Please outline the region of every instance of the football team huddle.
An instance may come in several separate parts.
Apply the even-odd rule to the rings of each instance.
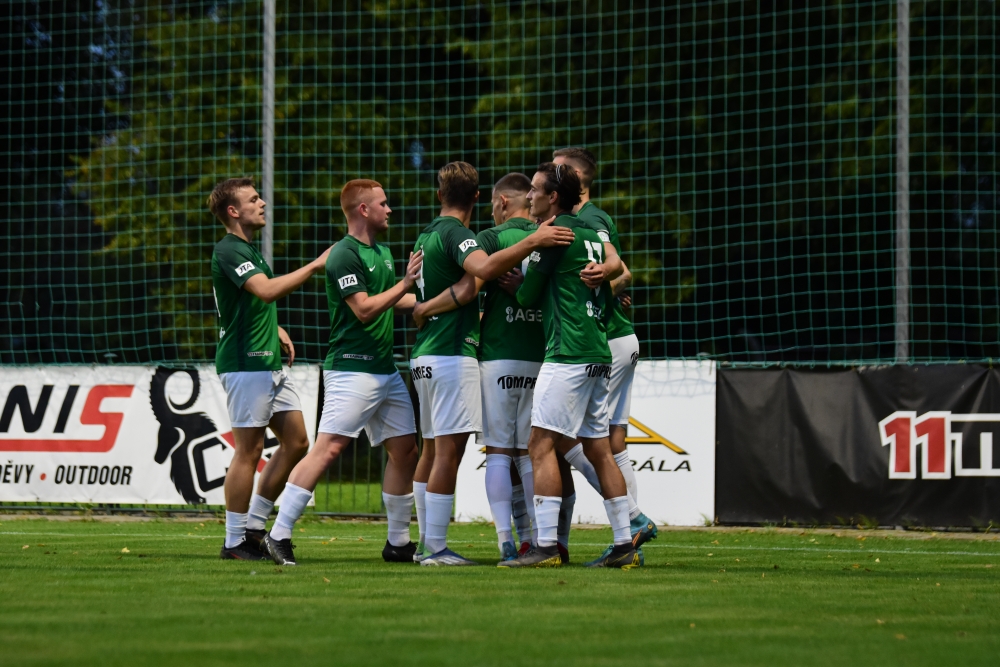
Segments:
[[[622,260],[617,228],[611,218],[589,200],[597,170],[595,156],[584,148],[559,149],[530,176],[511,172],[492,187],[492,227],[475,235],[469,228],[479,197],[479,174],[471,164],[453,161],[438,171],[439,215],[420,232],[402,279],[397,281],[391,251],[376,238],[387,229],[391,211],[385,191],[376,180],[352,179],[340,193],[348,234],[318,258],[292,273],[276,277],[252,242],[255,231],[265,227],[265,205],[249,177],[220,182],[209,196],[208,207],[229,233],[213,249],[212,278],[221,325],[216,365],[226,396],[236,450],[225,480],[226,536],[220,557],[295,565],[291,534],[326,469],[362,431],[387,454],[382,491],[389,529],[382,555],[387,562],[415,562],[427,567],[476,565],[447,546],[459,466],[471,435],[486,452],[485,487],[497,533],[500,568],[556,567],[569,562],[569,538],[575,498],[571,469],[577,469],[603,498],[614,542],[587,566],[629,569],[643,564],[642,544],[656,537],[657,528],[638,507],[635,477],[625,444],[638,341],[626,312],[631,275]],[[294,344],[277,322],[276,300],[296,290],[312,275],[324,269],[332,331],[323,370],[324,402],[315,444],[310,450],[301,407],[291,376],[282,368],[282,353],[294,362]],[[393,312],[411,315],[418,329],[409,370],[418,400],[423,447],[418,453],[414,410],[410,394],[393,360]],[[268,426],[280,442],[253,489]],[[285,494],[270,532],[265,525],[282,490]],[[411,542],[410,521],[415,504],[420,542]]]

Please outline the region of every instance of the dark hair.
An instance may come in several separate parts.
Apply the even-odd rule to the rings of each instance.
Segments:
[[[455,161],[447,164],[438,171],[438,183],[441,200],[444,205],[467,209],[474,205],[478,191],[478,172],[471,164],[460,161]]]
[[[571,211],[581,200],[581,182],[574,169],[567,165],[560,165],[550,162],[540,164],[537,171],[545,176],[544,190],[547,195],[553,191],[558,194],[558,204],[561,209]]]
[[[553,158],[558,157],[564,157],[574,161],[582,173],[581,181],[583,186],[589,189],[596,177],[597,169],[597,160],[594,154],[585,148],[577,147],[568,147],[553,151]]]
[[[524,196],[531,190],[531,180],[523,173],[514,172],[506,175],[499,180],[497,182],[493,189],[495,193],[507,195]]]
[[[213,215],[224,225],[228,224],[229,217],[226,212],[227,208],[231,205],[238,205],[237,191],[242,188],[255,186],[252,177],[228,178],[217,184],[208,197],[207,204]]]

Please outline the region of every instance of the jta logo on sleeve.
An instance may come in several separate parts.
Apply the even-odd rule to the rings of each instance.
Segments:
[[[922,479],[950,479],[954,477],[1000,477],[1000,467],[995,467],[994,446],[1000,443],[1000,425],[1000,414],[954,414],[949,411],[930,411],[919,416],[913,411],[896,411],[879,422],[879,432],[882,445],[890,448],[888,475],[890,479],[917,479],[917,446],[922,450],[920,473]],[[996,462],[1000,466],[1000,456]]]
[[[357,278],[355,274],[350,274],[339,279],[338,282],[341,289],[344,289],[350,286],[354,286],[358,285]]]
[[[241,277],[248,272],[256,268],[252,262],[245,262],[236,268],[235,270],[238,276]]]
[[[474,239],[469,239],[464,241],[459,244],[459,248],[460,252],[464,252],[470,248],[477,247],[477,243]]]

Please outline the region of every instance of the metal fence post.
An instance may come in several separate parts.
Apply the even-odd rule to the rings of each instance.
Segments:
[[[274,217],[273,213],[274,175],[275,87],[276,14],[276,0],[264,0],[263,61],[263,120],[262,195],[267,205],[265,211],[266,221],[261,240],[263,257],[270,267],[274,269],[273,254],[273,231]]]
[[[910,0],[897,0],[897,59],[896,76],[897,80],[896,129],[896,234],[895,355],[897,363],[906,363],[910,357],[910,292],[910,220],[909,197],[909,56]]]

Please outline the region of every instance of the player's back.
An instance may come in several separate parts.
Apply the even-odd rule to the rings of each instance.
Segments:
[[[544,356],[544,333],[541,308],[521,306],[515,297],[502,289],[496,281],[487,282],[482,318],[480,324],[480,361],[513,360],[541,362]],[[502,224],[482,231],[476,238],[482,250],[490,254],[517,244],[537,229],[537,225],[525,218],[513,218]],[[526,257],[521,267],[522,272],[526,272],[530,259]]]
[[[610,363],[611,358],[606,336],[604,307],[607,285],[592,290],[580,279],[580,272],[591,262],[603,263],[604,255],[603,242],[597,232],[587,226],[575,216],[566,214],[558,217],[554,224],[570,228],[575,232],[574,241],[568,247],[543,250],[538,263],[532,268],[550,276],[543,293],[541,304],[546,341],[545,362],[578,364],[587,363]]]
[[[420,232],[413,251],[423,250],[423,261],[420,275],[416,283],[416,295],[419,302],[428,301],[450,287],[464,276],[463,263],[469,254],[479,249],[474,234],[456,218],[444,216],[437,218]],[[474,300],[454,310],[430,318],[418,333],[411,357],[415,358],[423,355],[462,356],[476,357],[479,344],[479,316],[478,303]]]

